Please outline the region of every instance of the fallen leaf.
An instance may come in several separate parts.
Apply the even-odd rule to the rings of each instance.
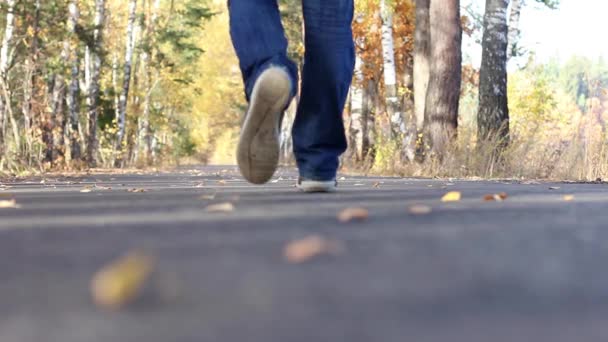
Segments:
[[[206,211],[210,213],[227,213],[232,212],[236,209],[232,203],[227,202],[225,203],[215,204],[211,205],[206,208]]]
[[[453,191],[455,192],[449,192],[442,197],[441,201],[444,202],[456,202],[461,200],[462,196],[460,192],[459,192]]]
[[[549,187],[549,190],[558,190],[562,188],[559,187]]]
[[[380,182],[377,182],[373,184],[373,188],[380,188]]]
[[[342,243],[334,240],[329,240],[320,236],[314,235],[303,239],[294,241],[287,244],[284,250],[284,257],[288,262],[296,264],[303,263],[321,255],[340,255],[345,249]]]
[[[496,201],[498,202],[506,200],[508,198],[508,194],[507,194],[503,192],[502,193],[496,194],[489,194],[485,196],[484,197],[484,201]]]
[[[12,199],[10,200],[1,200],[0,203],[0,209],[17,209],[21,208],[21,205],[17,204],[16,200]]]
[[[563,200],[568,202],[573,201],[574,201],[575,197],[574,195],[565,195],[563,198]]]
[[[430,206],[424,205],[412,205],[408,210],[410,214],[415,215],[427,215],[431,213],[432,212],[432,208]]]
[[[131,188],[133,189],[128,189],[127,192],[134,193],[143,193],[147,192],[147,190],[142,188]]]
[[[369,217],[369,212],[367,209],[363,208],[347,208],[339,213],[338,216],[338,220],[343,223],[345,223],[353,221],[363,221],[368,219]]]
[[[154,262],[151,257],[140,252],[133,252],[105,266],[96,273],[93,278],[91,284],[91,291],[93,299],[96,305],[104,309],[115,310],[119,310],[135,300],[142,291],[154,268]]]

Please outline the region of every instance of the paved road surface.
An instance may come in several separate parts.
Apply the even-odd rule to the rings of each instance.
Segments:
[[[608,341],[608,185],[598,184],[522,184],[515,182],[448,181],[444,180],[346,178],[338,195],[305,195],[295,192],[293,174],[284,171],[279,179],[265,188],[246,185],[232,169],[206,167],[166,174],[138,175],[92,175],[81,177],[58,177],[2,184],[11,188],[0,190],[0,200],[14,195],[22,209],[0,209],[0,342],[185,342],[216,341],[279,342],[342,341],[355,342],[452,341],[461,342],[542,341]],[[158,272],[173,294],[169,296],[158,288],[124,311],[112,314],[98,309],[90,302],[89,281],[97,269],[110,260],[138,247],[147,249],[159,259]],[[283,249],[287,242],[313,234],[341,241],[347,249],[342,255],[318,258],[298,266],[284,261]],[[344,208],[366,206],[371,213],[367,222],[339,224],[335,215]],[[206,205],[230,201],[237,207],[233,213],[205,213]],[[433,206],[432,214],[414,217],[406,209],[415,203]],[[442,204],[440,198],[449,190],[462,191],[463,201]],[[484,194],[504,192],[510,195],[505,202],[482,202]],[[147,189],[142,193],[126,192],[131,188]],[[564,201],[564,195],[574,194],[575,201]],[[97,183],[89,194],[79,191]]]

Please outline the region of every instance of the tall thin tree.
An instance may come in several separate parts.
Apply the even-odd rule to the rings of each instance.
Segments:
[[[126,128],[126,116],[131,80],[132,66],[135,43],[135,25],[137,12],[137,0],[130,0],[129,5],[129,14],[127,26],[125,56],[123,80],[122,90],[119,101],[119,115],[117,119],[118,130],[116,144],[116,150],[118,154],[116,162],[117,166],[122,163],[122,158],[121,154]]]
[[[509,116],[507,94],[507,55],[508,37],[507,12],[509,0],[487,0],[484,18],[484,31],[482,45],[482,62],[480,70],[479,101],[479,107],[477,119],[478,123],[478,139],[483,140],[490,139],[497,142],[499,147],[508,143],[509,129]]]
[[[87,103],[88,109],[88,122],[87,153],[86,158],[89,166],[96,166],[96,154],[98,146],[97,132],[99,111],[100,81],[102,62],[103,38],[103,31],[105,20],[105,0],[95,0],[95,11],[93,41],[89,49],[90,57],[92,61]]]

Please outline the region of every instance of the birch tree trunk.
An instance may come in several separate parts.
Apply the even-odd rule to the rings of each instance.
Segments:
[[[6,153],[6,129],[8,116],[8,108],[10,105],[10,96],[8,93],[8,70],[10,62],[9,55],[10,46],[12,42],[15,25],[15,14],[14,12],[16,0],[6,0],[7,10],[5,29],[1,47],[0,48],[0,85],[2,93],[0,96],[0,158]]]
[[[358,55],[356,59],[354,76],[356,80],[353,84],[351,90],[351,117],[349,131],[350,143],[352,151],[353,151],[357,161],[361,161],[364,157],[363,146],[363,141],[366,134],[365,129],[367,125],[363,116],[364,86],[362,67],[363,61]]]
[[[484,31],[482,45],[482,61],[480,72],[478,123],[478,140],[496,140],[499,146],[503,146],[508,143],[509,129],[509,117],[507,95],[507,54],[508,38],[507,11],[509,0],[487,0],[484,21]]]
[[[96,154],[98,146],[97,131],[97,124],[99,111],[100,79],[101,68],[102,64],[101,55],[103,47],[103,30],[105,15],[105,0],[95,0],[95,15],[94,24],[95,28],[93,38],[93,46],[89,48],[92,62],[87,104],[88,108],[88,126],[87,161],[90,167],[96,166]]]
[[[82,158],[79,137],[80,98],[80,73],[81,63],[78,54],[77,33],[80,14],[78,4],[78,0],[72,0],[69,5],[69,11],[68,28],[70,32],[72,43],[74,47],[69,50],[71,61],[70,60],[71,68],[71,77],[67,99],[69,113],[68,130],[68,134],[70,145],[70,154],[72,161],[78,161]]]
[[[430,73],[430,38],[430,0],[416,0],[416,20],[415,33],[414,56],[414,98],[416,125],[417,129],[422,129],[424,125],[424,119],[426,98]]]
[[[511,0],[511,10],[509,18],[508,31],[508,45],[507,61],[513,57],[518,55],[518,43],[520,35],[520,31],[519,27],[522,7],[523,7],[523,0]]]
[[[426,100],[425,117],[425,129],[431,151],[441,158],[445,153],[448,147],[455,137],[457,132],[459,102],[461,86],[462,60],[461,48],[462,34],[459,0],[444,0],[440,1],[431,1],[430,8],[431,58],[433,62],[430,69],[430,74]]]
[[[397,90],[397,82],[395,60],[393,32],[393,18],[392,9],[386,5],[386,0],[380,0],[380,8],[382,20],[382,46],[384,71],[385,97],[385,101],[391,124],[391,130],[394,139],[405,132],[405,125],[400,108]]]
[[[117,119],[118,128],[116,144],[116,150],[118,154],[116,162],[117,166],[122,163],[122,158],[121,154],[125,133],[126,119],[126,115],[131,77],[133,57],[135,42],[135,27],[137,4],[137,0],[130,0],[129,5],[129,16],[127,25],[126,40],[125,59],[123,81],[122,91],[120,96],[119,111],[119,115]]]

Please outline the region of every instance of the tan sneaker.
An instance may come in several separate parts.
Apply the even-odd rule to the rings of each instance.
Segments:
[[[323,181],[318,181],[300,178],[297,184],[297,188],[301,191],[307,193],[331,193],[337,191],[337,180]]]
[[[279,160],[280,150],[279,129],[283,113],[291,98],[291,90],[292,82],[287,72],[282,67],[270,67],[260,75],[254,86],[250,99],[250,103],[245,118],[241,132],[237,152],[237,160],[240,171],[246,180],[254,184],[265,184],[271,179],[277,168]]]

